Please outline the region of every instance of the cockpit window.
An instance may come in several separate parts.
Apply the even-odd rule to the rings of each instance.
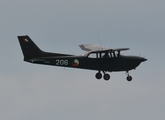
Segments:
[[[90,53],[88,56],[88,58],[96,58],[96,53]]]

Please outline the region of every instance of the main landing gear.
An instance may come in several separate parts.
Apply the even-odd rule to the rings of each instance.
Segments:
[[[127,81],[132,81],[132,76],[130,76],[128,71],[126,71],[127,77],[126,76]]]
[[[103,71],[104,75],[104,77],[103,75],[104,80],[108,81],[110,79],[110,75],[106,73]],[[98,73],[97,72],[95,76],[97,79],[101,79],[102,77],[102,75],[100,71]]]

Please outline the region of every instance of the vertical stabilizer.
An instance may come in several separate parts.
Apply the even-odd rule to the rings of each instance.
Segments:
[[[30,38],[29,36],[18,36],[19,44],[20,42],[21,47],[24,57],[24,59],[29,59],[37,57],[41,57],[43,55],[43,51],[41,50],[40,49]]]
[[[51,57],[66,56],[70,56],[72,55],[65,54],[55,53],[45,52],[40,49],[31,39],[30,37],[26,35],[27,36],[18,36],[18,39],[22,50],[24,57],[25,62],[26,60],[40,57]]]

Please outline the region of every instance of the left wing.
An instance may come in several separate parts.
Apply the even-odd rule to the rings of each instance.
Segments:
[[[107,50],[110,49],[110,48],[97,45],[93,44],[83,44],[78,46],[83,50],[88,52],[91,51],[103,50]]]

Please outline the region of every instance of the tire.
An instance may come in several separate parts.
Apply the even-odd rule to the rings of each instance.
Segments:
[[[104,80],[108,81],[110,79],[110,75],[108,74],[104,74]]]

